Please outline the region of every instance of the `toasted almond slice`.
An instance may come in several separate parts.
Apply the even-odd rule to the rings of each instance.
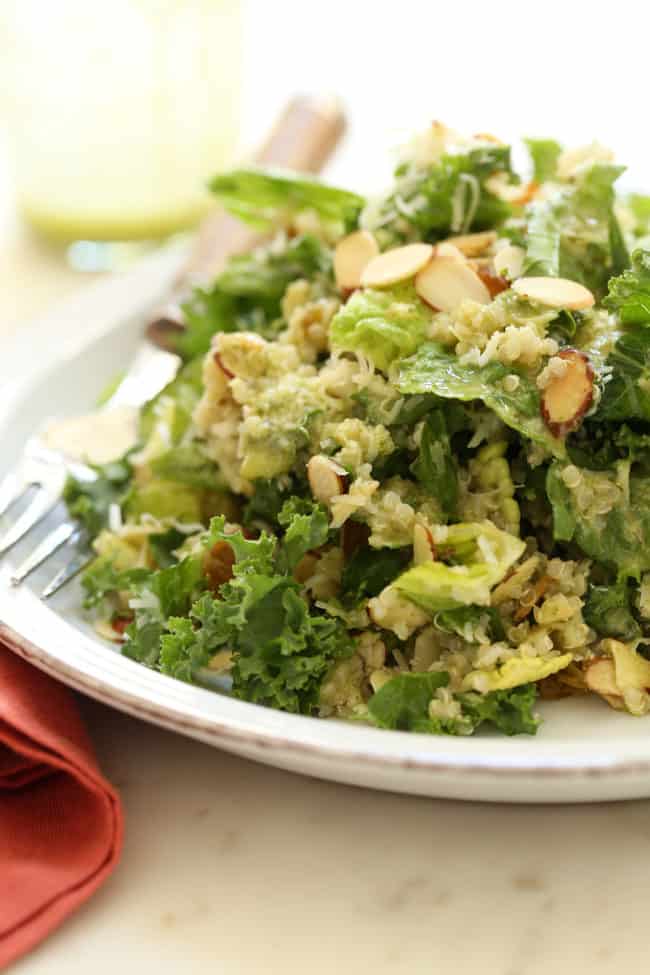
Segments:
[[[422,243],[413,243],[389,250],[373,258],[365,267],[361,274],[361,285],[365,287],[384,287],[413,277],[427,264],[433,253],[433,245]]]
[[[453,311],[461,301],[468,298],[485,305],[491,301],[489,290],[470,266],[453,258],[445,257],[436,257],[417,274],[415,281],[416,293],[435,310],[444,311]]]
[[[316,500],[327,505],[331,500],[345,492],[349,479],[348,472],[331,458],[324,455],[314,455],[307,464],[307,475],[312,494]]]
[[[575,428],[590,407],[593,401],[594,371],[588,358],[583,352],[575,349],[562,349],[557,356],[566,362],[566,368],[562,374],[554,377],[548,382],[544,389],[541,402],[541,412],[546,425],[555,436],[560,437],[564,436]]]
[[[462,252],[467,257],[477,257],[484,253],[497,239],[497,235],[495,231],[480,232],[450,237],[443,243],[452,245]],[[437,253],[439,253],[440,244],[437,248]]]
[[[379,248],[373,235],[365,230],[359,230],[348,235],[339,241],[334,252],[334,270],[336,282],[339,288],[353,290],[359,287],[361,283],[361,275],[364,269],[371,260],[379,254]]]
[[[434,250],[434,257],[446,257],[455,259],[465,263],[466,257],[460,249],[455,244],[450,241],[442,241],[435,245]]]
[[[486,287],[492,299],[502,292],[509,289],[510,285],[507,279],[495,273],[489,265],[487,266],[480,264],[476,261],[472,261],[471,265],[474,269],[477,275]]]
[[[577,310],[593,307],[595,301],[594,295],[585,287],[577,282],[562,278],[542,277],[524,277],[516,280],[513,284],[513,289],[521,296],[540,303],[549,307]]]
[[[366,545],[371,534],[370,530],[366,524],[348,519],[343,525],[341,529],[341,545],[345,562],[348,561],[355,553],[359,549]]]
[[[415,565],[420,565],[429,562],[435,561],[435,544],[431,532],[422,524],[416,523],[413,530],[413,560]]]
[[[525,252],[523,248],[515,245],[506,245],[497,252],[493,260],[495,270],[497,274],[508,279],[509,281],[513,281],[520,277],[522,273],[525,257]]]
[[[621,707],[622,701],[622,694],[616,682],[615,662],[609,657],[598,657],[587,663],[584,674],[587,687],[592,691],[602,696],[614,707]]]

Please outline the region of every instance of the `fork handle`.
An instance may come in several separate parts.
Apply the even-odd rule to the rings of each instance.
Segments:
[[[311,96],[295,96],[285,107],[267,138],[253,158],[258,165],[279,166],[310,173],[318,173],[338,143],[345,129],[345,118],[341,106],[335,99]],[[169,348],[169,333],[183,329],[180,305],[193,285],[213,278],[222,269],[228,257],[248,251],[263,238],[259,230],[250,227],[218,208],[206,217],[199,230],[188,260],[178,276],[170,296],[164,306],[156,311],[147,329],[147,336],[153,343],[164,348]]]

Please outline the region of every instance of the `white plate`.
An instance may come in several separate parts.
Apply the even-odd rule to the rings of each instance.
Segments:
[[[596,700],[570,700],[541,706],[544,723],[537,736],[509,738],[487,735],[459,739],[380,731],[359,725],[294,716],[244,703],[172,680],[136,664],[94,637],[79,615],[79,589],[69,585],[51,604],[43,604],[36,595],[52,568],[15,590],[8,582],[11,569],[34,541],[33,537],[0,562],[0,638],[39,667],[77,689],[129,713],[244,756],[301,773],[366,786],[425,795],[496,801],[595,801],[650,796],[650,719],[636,719],[613,711]],[[136,272],[92,287],[48,317],[23,330],[0,359],[0,463],[5,469],[19,453],[22,442],[47,416],[80,413],[91,405],[101,387],[128,361],[138,341],[142,313],[165,289],[178,259],[164,255],[144,263]],[[48,528],[44,524],[34,535],[38,539]]]

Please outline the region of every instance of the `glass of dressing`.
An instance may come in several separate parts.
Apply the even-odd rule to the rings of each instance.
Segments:
[[[240,3],[236,0],[111,0],[110,4],[83,0],[9,0],[4,8],[5,86],[18,204],[26,220],[45,236],[64,245],[72,264],[85,270],[108,268],[170,235],[194,227],[210,203],[205,181],[231,159],[237,141],[241,78]]]

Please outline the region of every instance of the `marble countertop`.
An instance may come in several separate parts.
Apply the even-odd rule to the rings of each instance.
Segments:
[[[100,975],[114,971],[234,975],[348,972],[405,973],[480,971],[481,975],[605,975],[641,971],[647,948],[647,878],[650,865],[650,801],[577,807],[489,806],[383,794],[307,779],[244,761],[139,722],[88,700],[81,702],[103,769],[122,791],[128,822],[123,861],[110,881],[70,921],[13,969],[21,975],[64,975],[84,969]],[[0,338],[80,285],[80,279],[16,224],[0,200]]]

